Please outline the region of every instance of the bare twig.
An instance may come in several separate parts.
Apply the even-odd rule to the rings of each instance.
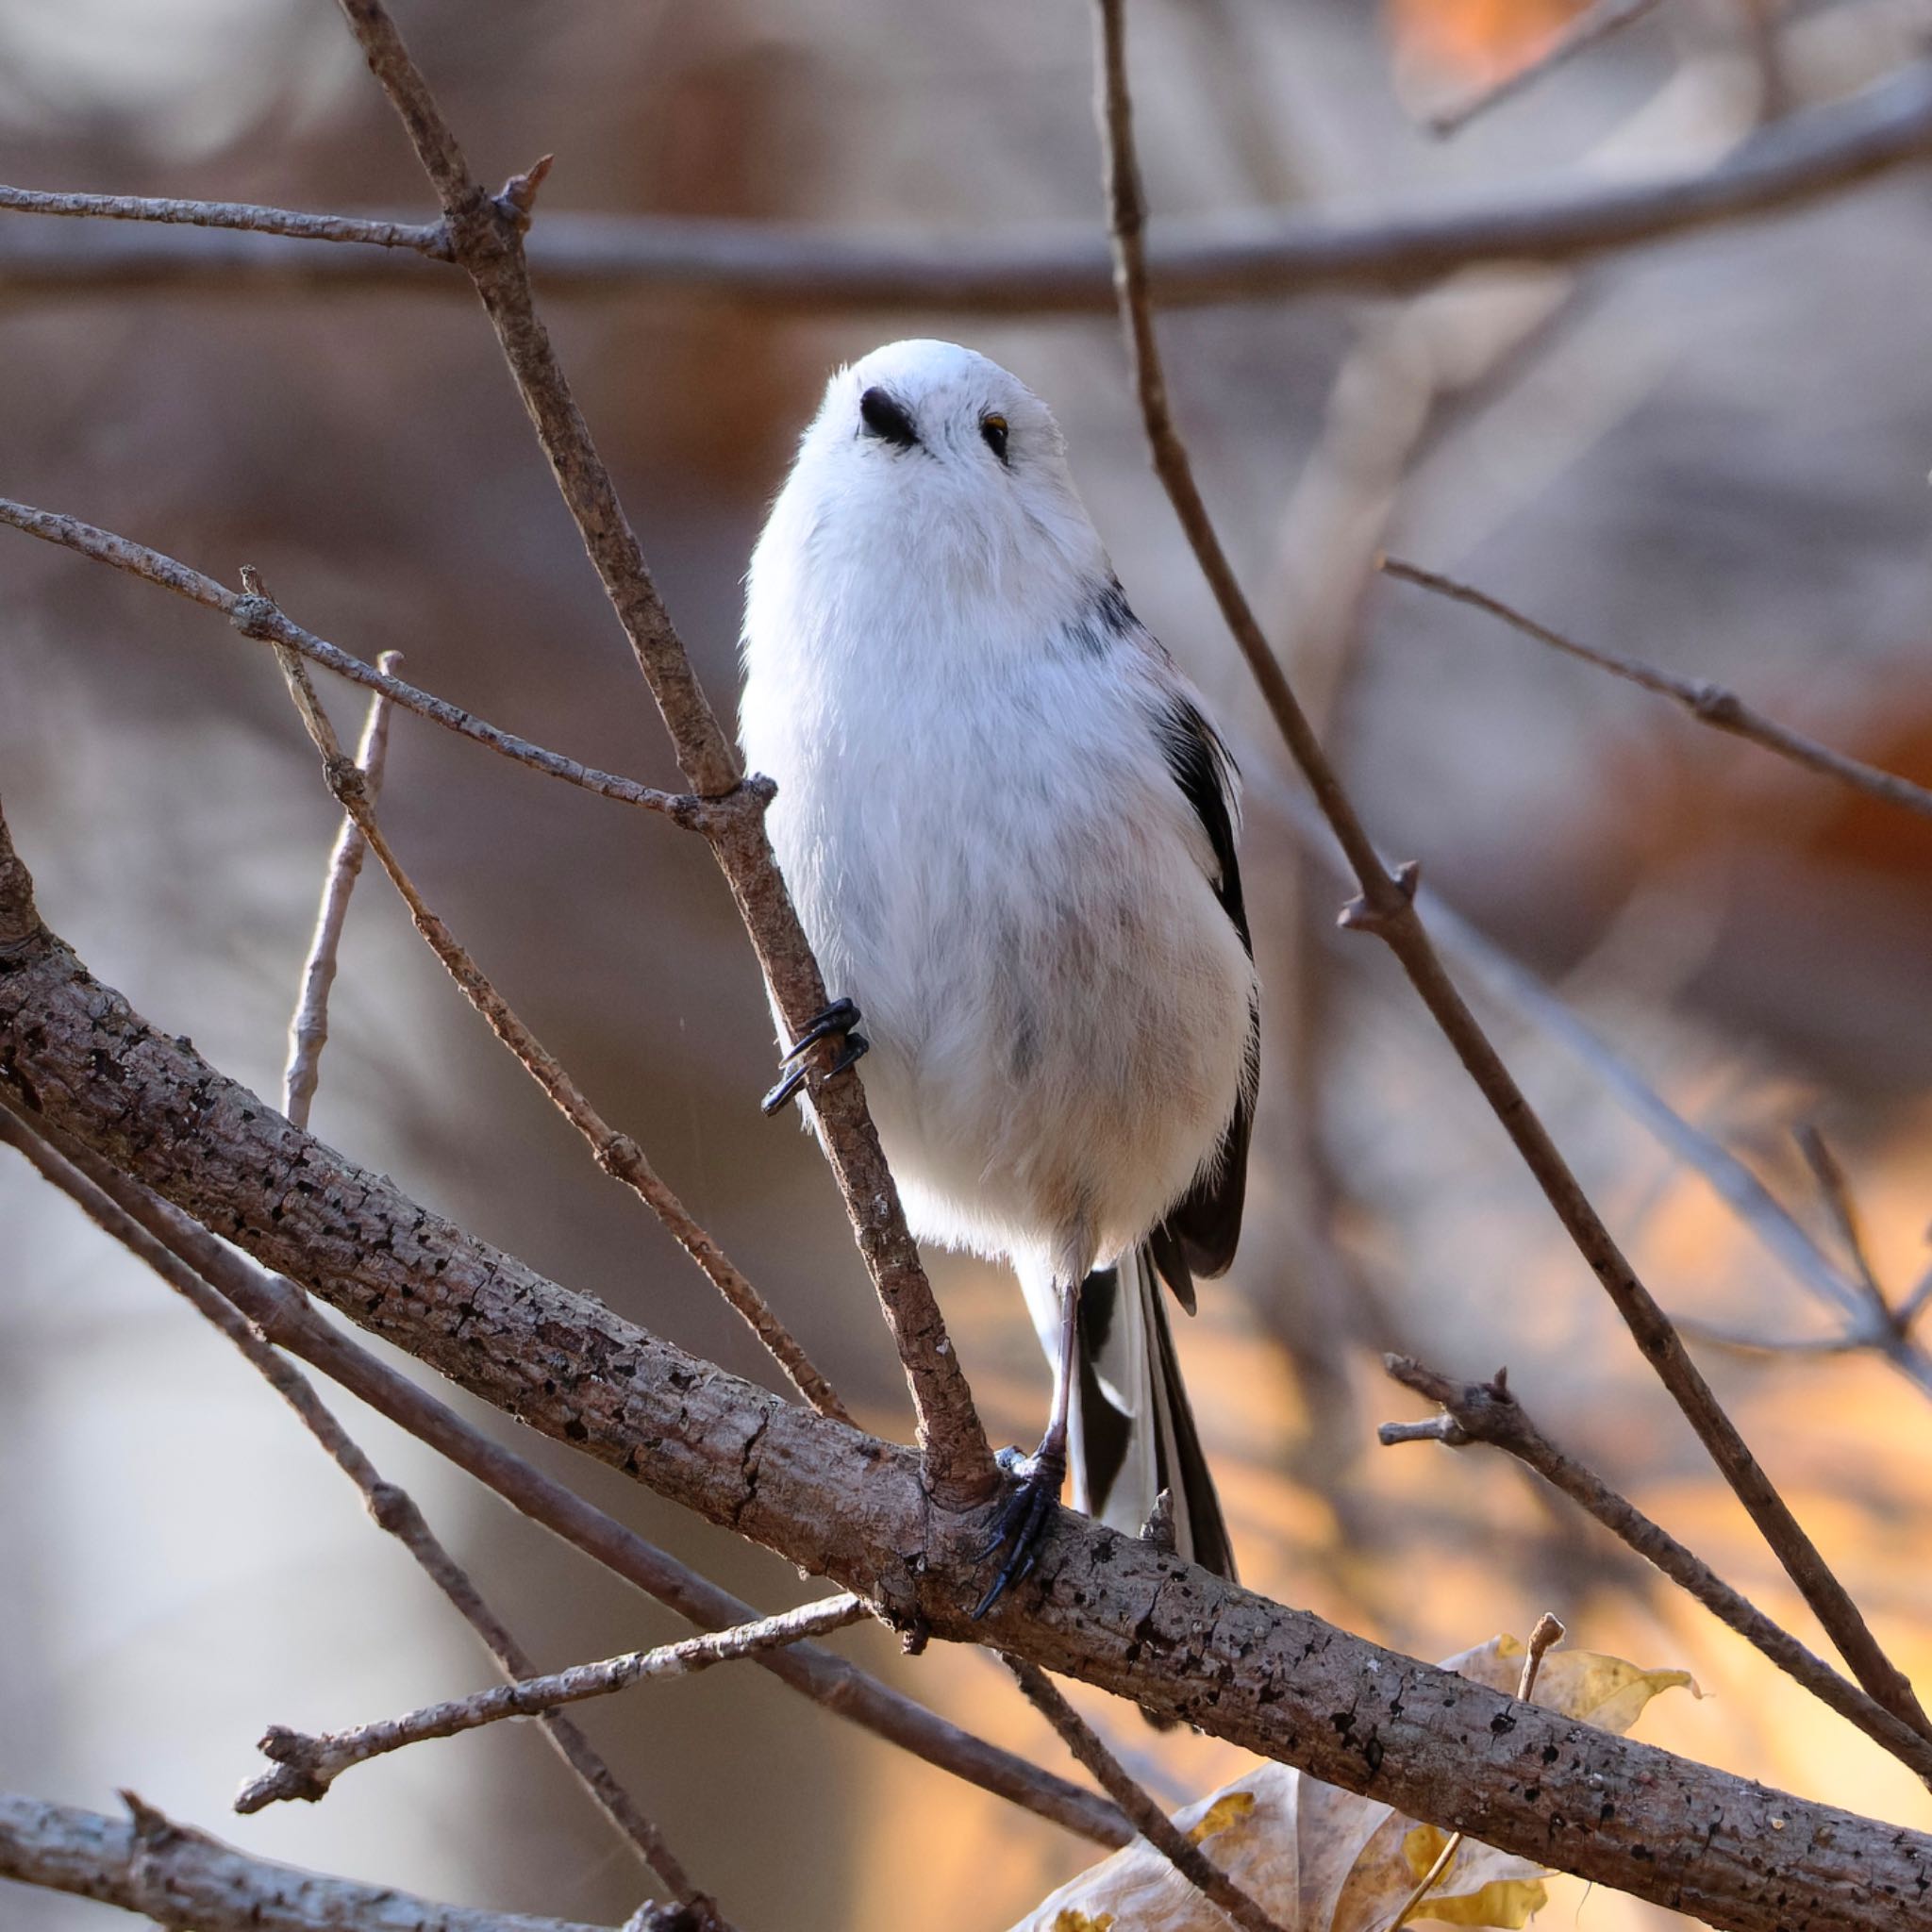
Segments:
[[[1259,627],[1222,547],[1170,410],[1151,310],[1145,247],[1146,210],[1134,155],[1123,0],[1096,0],[1098,93],[1122,319],[1154,465],[1263,698],[1360,885],[1361,894],[1341,915],[1345,925],[1378,936],[1389,946],[1493,1111],[1653,1367],[1865,1688],[1909,1724],[1932,1738],[1932,1728],[1909,1684],[1881,1650],[1862,1615],[1757,1462],[1689,1356],[1672,1324],[1626,1259],[1448,974],[1414,908],[1417,868],[1387,870]]]
[[[323,761],[325,781],[404,900],[414,924],[465,997],[589,1145],[600,1168],[632,1190],[687,1252],[781,1367],[803,1397],[823,1414],[851,1421],[836,1391],[758,1292],[656,1172],[637,1141],[606,1123],[570,1074],[519,1018],[439,916],[431,909],[401,866],[377,822],[364,774],[343,752],[299,655],[278,646],[278,654],[300,716]],[[258,574],[244,565],[243,583],[254,605],[275,608]]]
[[[0,1104],[0,1141],[12,1146],[103,1229],[152,1270],[223,1334],[278,1393],[310,1434],[360,1491],[375,1524],[397,1540],[482,1641],[511,1682],[532,1674],[535,1663],[480,1593],[463,1568],[436,1536],[407,1491],[383,1477],[301,1373],[282,1358],[230,1302],[8,1107]],[[710,1900],[695,1887],[654,1822],[647,1817],[578,1727],[558,1713],[543,1714],[544,1734],[593,1800],[631,1843],[675,1898],[693,1908],[710,1932],[730,1932]]]
[[[455,255],[476,289],[559,488],[666,724],[688,784],[705,798],[739,790],[738,760],[695,675],[537,310],[522,242],[542,165],[492,197],[473,178],[458,143],[381,0],[340,0],[364,58],[396,109],[441,201]],[[858,1079],[827,1077],[838,1045],[829,1041],[813,1049],[809,1092],[824,1146],[893,1338],[914,1404],[926,1482],[939,1510],[950,1518],[979,1512],[997,1493],[1000,1477],[966,1380],[908,1229]],[[784,1024],[795,1039],[829,1003],[824,983],[775,863],[759,813],[741,812],[713,819],[704,828],[739,906]]]
[[[1598,0],[1574,16],[1549,46],[1524,66],[1455,107],[1428,114],[1424,125],[1438,138],[1449,138],[1490,109],[1522,92],[1572,59],[1644,18],[1659,5],[1661,0]]]
[[[1855,97],[1790,118],[1713,166],[1631,181],[1562,182],[1528,192],[1513,184],[1487,203],[1401,207],[1360,214],[1329,211],[1175,222],[1149,258],[1152,298],[1170,307],[1281,298],[1334,290],[1414,291],[1472,263],[1574,261],[1804,206],[1932,153],[1932,70],[1916,65]],[[531,258],[549,295],[593,296],[635,291],[735,299],[761,310],[1039,314],[1104,312],[1111,304],[1109,260],[1089,229],[1048,225],[997,234],[841,228],[750,222],[560,214],[547,217],[532,242]],[[375,247],[317,248],[275,235],[169,227],[144,233],[125,224],[0,222],[0,269],[10,294],[156,288],[291,291],[356,286],[446,293],[450,279],[413,258],[442,228],[287,213],[291,224],[324,223]],[[393,242],[357,229],[393,230]]]
[[[1134,1778],[1040,1667],[1008,1654],[1003,1658],[1024,1692],[1074,1755],[1132,1820],[1137,1829],[1191,1885],[1245,1932],[1282,1932],[1281,1926],[1255,1899],[1214,1863],[1200,1846],[1175,1826],[1160,1805]]]
[[[1551,1442],[1519,1404],[1502,1372],[1490,1383],[1461,1384],[1405,1356],[1390,1355],[1384,1363],[1392,1379],[1441,1405],[1442,1413],[1422,1423],[1384,1424],[1378,1433],[1384,1445],[1431,1439],[1456,1448],[1475,1441],[1502,1448],[1567,1496],[1809,1691],[1932,1784],[1932,1743],[1812,1653],[1591,1471]]]
[[[1853,1265],[1857,1279],[1867,1299],[1872,1325],[1879,1332],[1901,1333],[1898,1319],[1878,1278],[1871,1259],[1862,1224],[1847,1179],[1833,1151],[1815,1124],[1805,1123],[1796,1129],[1795,1139]]]
[[[296,1283],[264,1271],[80,1143],[54,1134],[58,1152],[161,1243],[231,1301],[272,1342],[303,1359],[496,1492],[511,1507],[700,1627],[723,1628],[754,1621],[759,1612],[675,1559],[482,1431],[318,1314]],[[1109,1802],[951,1724],[868,1674],[845,1657],[807,1642],[758,1654],[752,1661],[829,1710],[932,1764],[1097,1843],[1116,1848],[1133,1836],[1127,1822]]]
[[[327,1039],[329,995],[338,967],[339,950],[350,900],[366,851],[366,839],[352,816],[345,813],[330,858],[316,925],[305,965],[297,1006],[291,1022],[289,1057],[284,1077],[283,1112],[298,1125],[306,1126],[319,1074],[319,1058]],[[372,808],[379,795],[387,753],[391,702],[380,691],[372,697],[356,759]],[[389,650],[377,658],[382,675],[393,677],[402,654]]]
[[[697,827],[715,813],[731,809],[731,800],[712,801],[661,791],[546,750],[387,674],[292,624],[270,604],[237,593],[176,559],[67,515],[0,498],[0,522],[142,578],[221,613],[244,635],[282,646],[424,718],[530,768],[603,796],[666,814],[678,824]]]
[[[508,1719],[554,1714],[557,1707],[615,1693],[640,1681],[685,1675],[843,1627],[872,1614],[863,1598],[844,1593],[802,1607],[708,1635],[508,1683],[342,1732],[312,1736],[279,1725],[270,1727],[259,1746],[275,1766],[244,1786],[234,1806],[240,1813],[255,1813],[280,1800],[320,1800],[339,1775],[358,1764],[418,1742],[446,1738]]]
[[[1520,633],[1654,692],[1674,698],[1700,722],[1753,742],[1787,759],[1918,815],[1932,818],[1932,791],[1837,751],[1755,710],[1725,686],[1676,676],[1635,658],[1577,641],[1540,624],[1477,589],[1398,559],[1384,558],[1384,574],[1495,617]]]
[[[315,1874],[250,1857],[192,1827],[176,1824],[127,1790],[121,1792],[129,1814],[125,1820],[10,1793],[0,1793],[0,1877],[93,1899],[181,1932],[606,1932],[576,1923],[431,1902],[393,1889]]]
[[[448,244],[440,224],[411,224],[364,217],[346,217],[241,203],[41,191],[0,184],[0,211],[254,232],[310,241],[355,243],[413,252],[448,260]]]

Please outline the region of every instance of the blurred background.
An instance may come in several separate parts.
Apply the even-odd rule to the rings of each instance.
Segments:
[[[1805,210],[1584,267],[1469,273],[1412,299],[1307,298],[1174,313],[1162,324],[1175,400],[1223,532],[1358,792],[1371,827],[1608,1045],[1626,1074],[1743,1158],[1850,1277],[1793,1129],[1823,1129],[1849,1174],[1879,1280],[1901,1301],[1924,1269],[1932,1213],[1932,836],[1493,625],[1375,577],[1383,548],[1474,579],[1551,624],[1740,687],[1786,720],[1932,782],[1932,176],[1912,170]],[[1932,1809],[1914,1779],[1519,1471],[1489,1452],[1376,1447],[1374,1425],[1418,1405],[1384,1379],[1396,1346],[1457,1374],[1508,1366],[1533,1415],[1807,1641],[1823,1646],[1473,1091],[1379,947],[1336,935],[1337,885],[1293,831],[1296,788],[1150,475],[1111,320],[817,316],[684,291],[553,302],[548,318],[649,558],[721,708],[729,709],[740,577],[764,506],[829,367],[880,340],[959,336],[1011,366],[1055,405],[1130,597],[1208,693],[1249,780],[1245,863],[1269,1004],[1253,1208],[1233,1275],[1208,1294],[1182,1344],[1248,1582],[1425,1657],[1447,1655],[1543,1612],[1578,1645],[1685,1667],[1707,1694],[1661,1700],[1640,1736],[1831,1802],[1923,1827]],[[274,1397],[198,1319],[11,1159],[0,1163],[0,1785],[104,1808],[128,1788],[263,1855],[444,1898],[620,1921],[643,1889],[625,1851],[526,1726],[507,1725],[381,1760],[325,1804],[241,1821],[227,1806],[267,1721],[334,1728],[490,1679],[468,1634]],[[0,279],[0,492],[69,510],[234,582],[244,560],[300,623],[536,740],[652,782],[675,782],[662,732],[532,441],[486,325],[457,283],[297,293],[9,291]],[[1098,220],[1088,8],[1005,0],[564,0],[542,8],[409,0],[401,21],[476,164],[494,180],[554,150],[550,208],[995,229],[1045,218]],[[1932,7],[1870,0],[1677,0],[1444,144],[1417,120],[1535,56],[1571,0],[1140,0],[1132,11],[1142,156],[1156,214],[1509,199],[1542,180],[1701,166],[1779,115],[1839,98],[1917,58]],[[752,958],[697,840],[545,781],[416,722],[396,722],[384,818],[408,867],[521,1011],[638,1137],[873,1427],[903,1437],[907,1404],[836,1196],[809,1141],[756,1112],[774,1063]],[[47,918],[110,984],[220,1066],[273,1094],[333,817],[271,658],[150,586],[0,531],[0,787]],[[1094,1855],[738,1666],[587,1708],[584,1720],[700,1881],[749,1932],[1003,1927]],[[32,186],[423,210],[416,164],[333,9],[321,0],[0,0],[0,177]],[[441,976],[373,873],[360,891],[333,1008],[315,1129],[487,1239],[743,1374],[772,1373],[708,1286],[581,1146]],[[1698,1354],[1896,1659],[1932,1686],[1932,1396],[1873,1351]],[[1482,1010],[1597,1203],[1674,1312],[1727,1334],[1828,1339],[1843,1323],[1514,993]],[[404,1482],[549,1666],[666,1639],[676,1623],[341,1400],[384,1473]],[[934,1257],[941,1294],[995,1440],[1031,1441],[1046,1373],[1004,1276]],[[911,1662],[865,1631],[832,1641],[959,1721],[1066,1769],[1056,1742],[988,1659],[942,1646]],[[786,1566],[526,1441],[548,1466],[761,1607],[812,1593]],[[1244,1760],[1210,1740],[1155,1737],[1121,1707],[1080,1698],[1163,1797],[1208,1790]],[[1544,1924],[1645,1932],[1688,1921],[1559,1880]],[[17,1932],[109,1923],[106,1908],[16,1889],[0,1905]]]

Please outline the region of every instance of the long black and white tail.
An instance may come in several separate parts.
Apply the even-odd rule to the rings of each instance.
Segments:
[[[1171,1493],[1177,1552],[1231,1580],[1237,1576],[1231,1543],[1179,1372],[1160,1275],[1150,1243],[1133,1248],[1116,1266],[1089,1274],[1079,1299],[1078,1373],[1070,1415],[1070,1461],[1074,1507],[1130,1535],[1139,1535],[1163,1489]]]

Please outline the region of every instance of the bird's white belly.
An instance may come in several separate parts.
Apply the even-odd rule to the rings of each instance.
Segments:
[[[1243,1075],[1253,968],[1189,845],[1185,803],[1150,746],[1150,770],[1124,788],[1118,768],[1105,789],[1069,782],[1063,742],[1047,743],[1033,773],[1008,735],[996,781],[981,760],[901,746],[892,759],[825,759],[780,779],[771,835],[832,993],[856,1000],[872,1050],[859,1070],[915,1233],[928,1240],[1061,1271],[1109,1259],[1157,1223],[1216,1152]]]

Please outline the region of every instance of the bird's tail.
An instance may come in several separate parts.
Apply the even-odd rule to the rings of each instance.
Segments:
[[[1231,1543],[1179,1371],[1158,1272],[1148,1245],[1131,1249],[1115,1267],[1094,1271],[1083,1284],[1079,1304],[1078,1374],[1070,1415],[1070,1459],[1074,1507],[1130,1535],[1140,1535],[1163,1490],[1171,1495],[1176,1551],[1232,1581],[1237,1576]]]

